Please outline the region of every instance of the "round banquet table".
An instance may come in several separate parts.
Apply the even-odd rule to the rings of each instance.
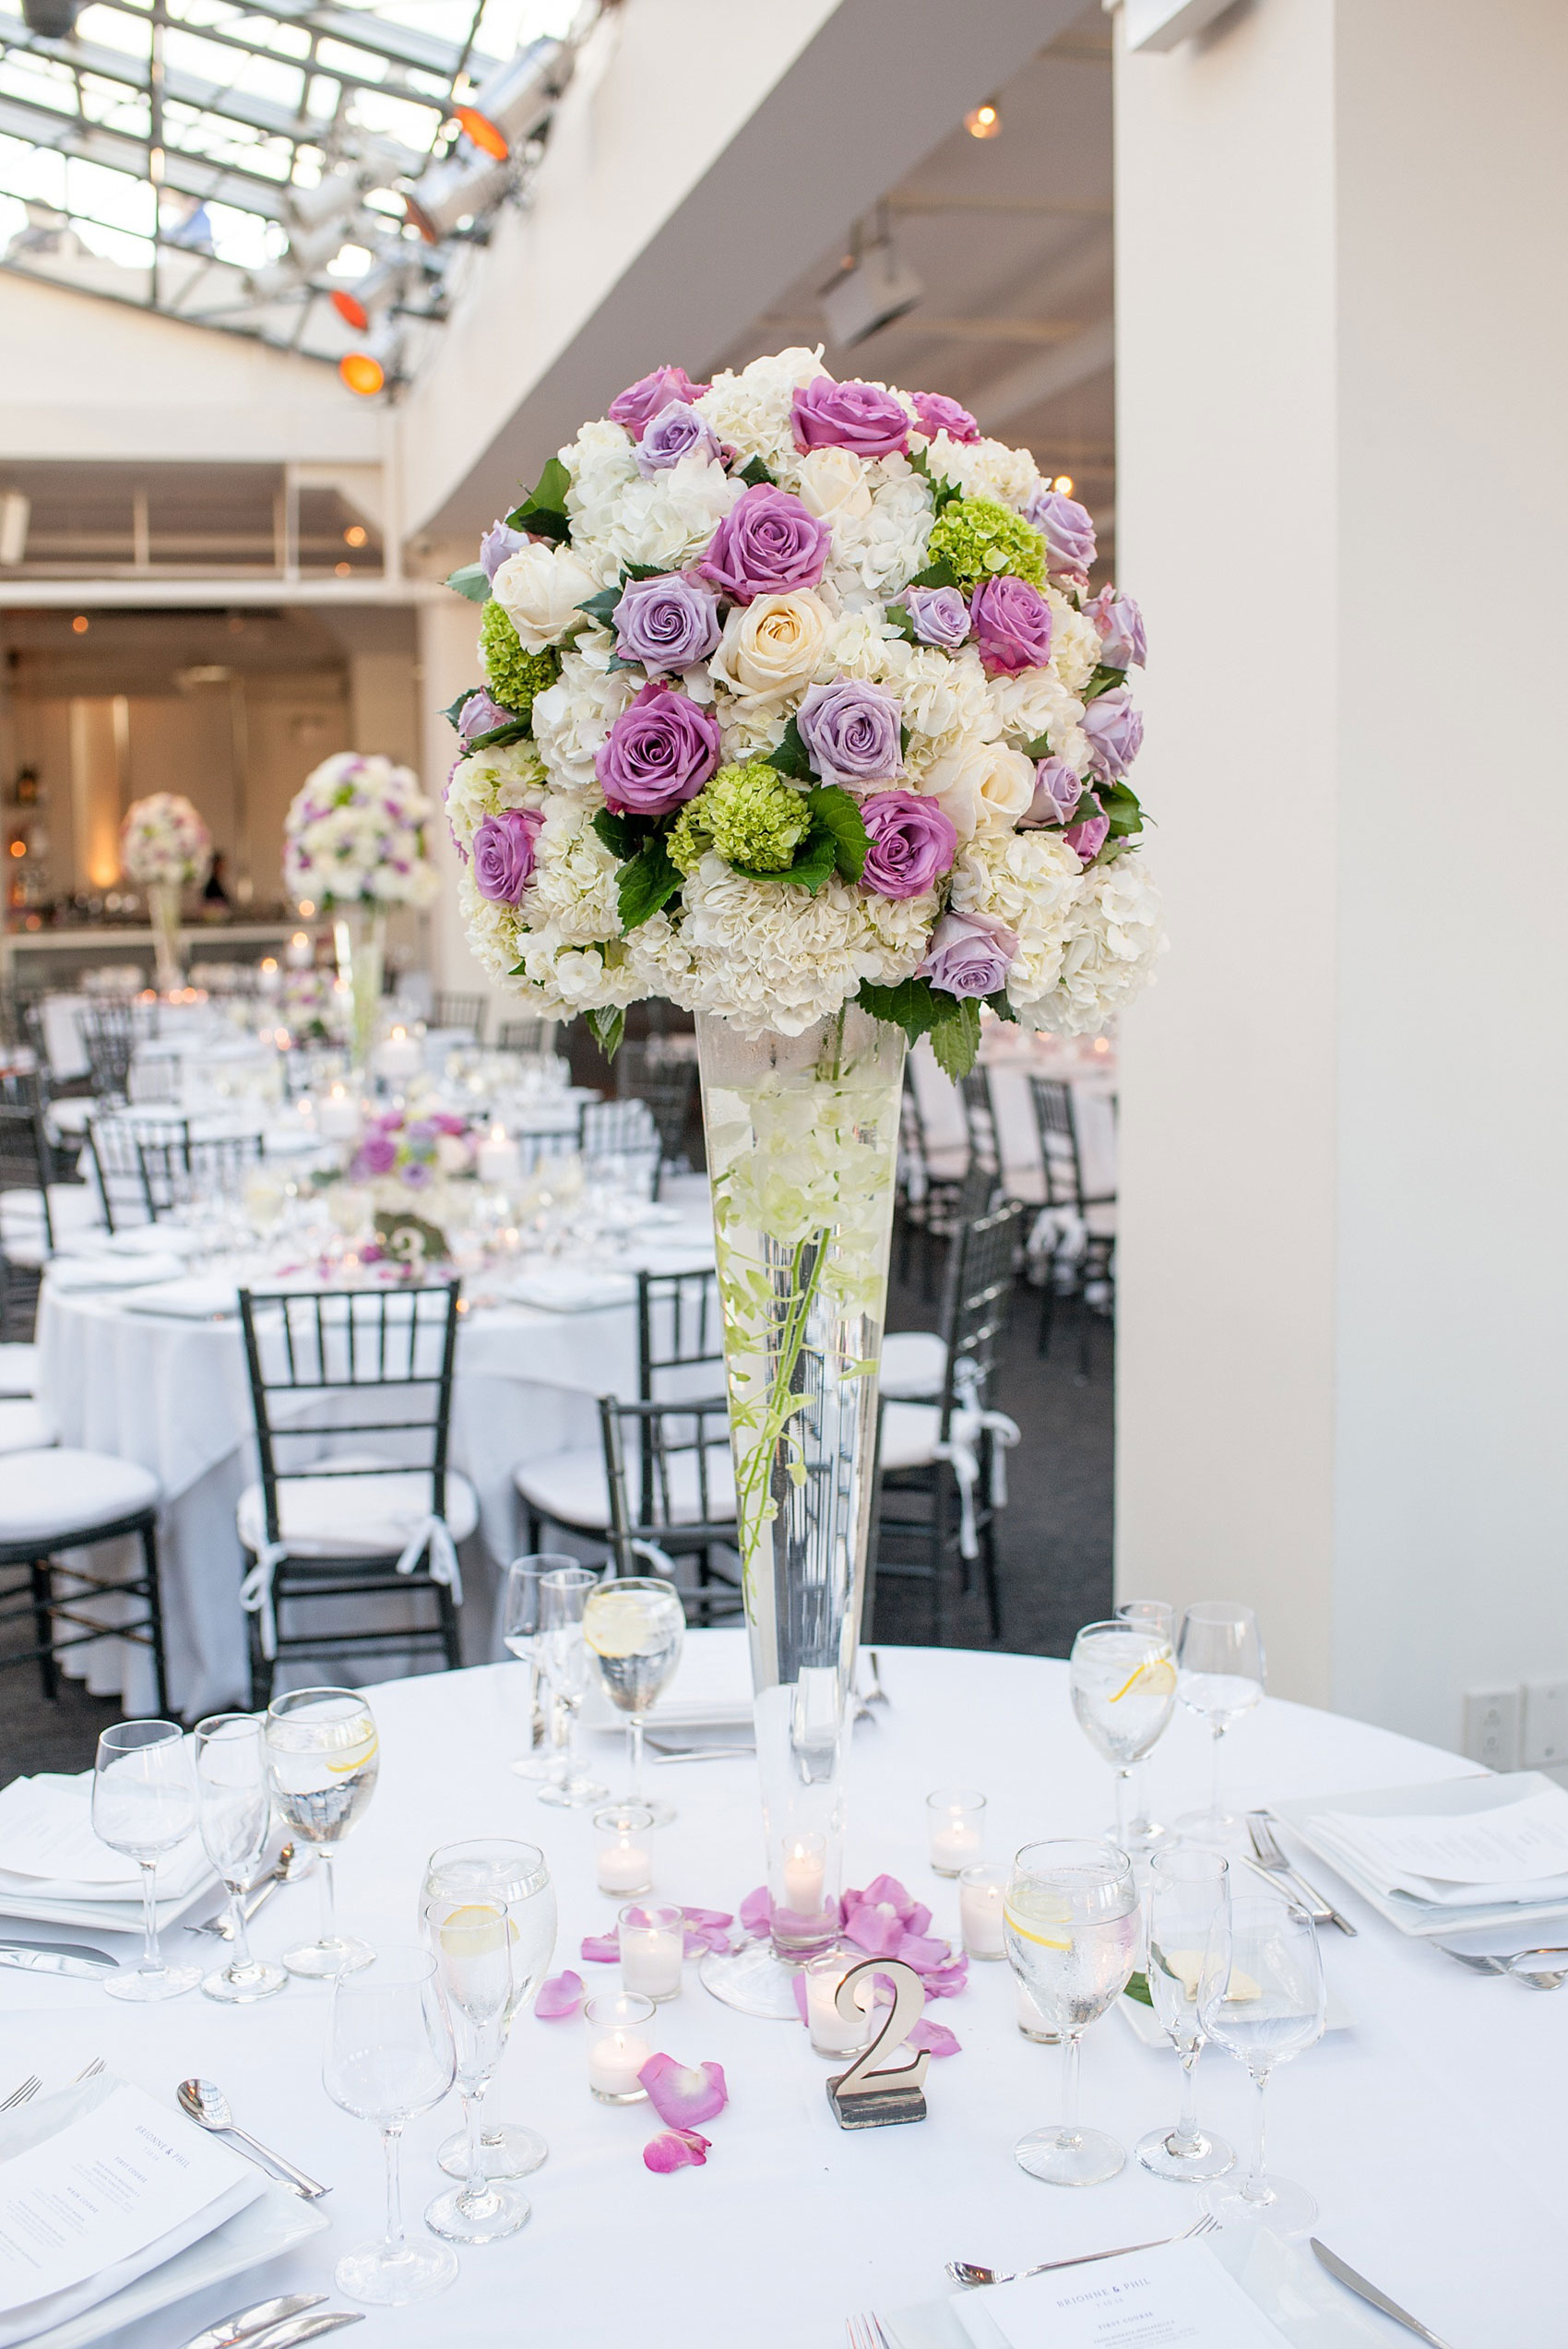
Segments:
[[[423,2307],[372,2314],[364,2340],[398,2349],[446,2342],[665,2349],[742,2341],[747,2349],[842,2349],[847,2311],[891,2312],[946,2293],[941,2262],[955,2255],[1004,2267],[1166,2236],[1195,2216],[1195,2189],[1157,2182],[1131,2162],[1112,2182],[1077,2194],[1032,2181],[1014,2166],[1015,2139],[1056,2114],[1060,2055],[1018,2035],[1007,1965],[972,1963],[968,1989],[932,2010],[957,2034],[962,2052],[930,2065],[925,2124],[840,2133],[803,2028],[742,2018],[710,1997],[688,1961],[681,1997],[658,2009],[653,2042],[683,2062],[721,2061],[731,2092],[705,2167],[656,2176],[640,2161],[659,2124],[648,2107],[607,2108],[589,2098],[582,2022],[518,2016],[490,2107],[543,2128],[551,2159],[527,2184],[534,2214],[518,2236],[462,2253],[457,2283]],[[1270,2159],[1318,2196],[1322,2237],[1459,2349],[1517,2349],[1565,2338],[1559,2236],[1568,1998],[1470,1973],[1391,1927],[1320,1868],[1360,1937],[1322,1931],[1332,1990],[1355,2019],[1278,2071],[1270,2091]],[[225,2089],[240,2121],[329,2185],[330,2230],[292,2253],[114,2334],[117,2349],[168,2349],[220,2315],[276,2292],[330,2291],[336,2257],[380,2230],[382,2168],[374,2132],[330,2104],[320,2083],[329,1990],[300,1981],[263,2006],[223,2009],[197,1994],[142,2009],[110,2001],[92,1985],[0,1973],[13,2069],[59,2085],[93,2055],[169,2102],[180,2079],[199,2072]],[[848,1766],[848,1881],[890,1870],[934,1911],[932,1932],[956,1936],[956,1886],[934,1878],[924,1858],[923,1795],[935,1783],[984,1788],[993,1858],[1037,1836],[1101,1832],[1110,1809],[1110,1776],[1074,1724],[1063,1663],[1011,1655],[914,1649],[880,1651],[890,1704],[856,1727]],[[552,1972],[573,1965],[593,1987],[614,1986],[614,1970],[579,1959],[580,1937],[612,1927],[615,1902],[594,1889],[591,1815],[546,1809],[505,1765],[518,1746],[522,1667],[505,1664],[384,1685],[371,1693],[383,1740],[380,1784],[339,1864],[339,1916],[374,1943],[411,1940],[424,1856],[447,1839],[504,1832],[542,1844],[559,1892],[560,1922]],[[1461,1759],[1347,1719],[1271,1699],[1232,1732],[1231,1794],[1251,1803],[1469,1775]],[[754,1764],[729,1759],[653,1771],[680,1817],[657,1838],[658,1898],[732,1910],[762,1874]],[[1085,2035],[1083,2116],[1129,2143],[1178,2111],[1175,2057],[1143,2045],[1114,2010]],[[1180,1711],[1151,1763],[1156,1807],[1167,1817],[1206,1793],[1207,1733]],[[1251,2094],[1239,2065],[1210,2048],[1198,2070],[1203,2118],[1243,2144]],[[403,2202],[413,2225],[441,2184],[432,2149],[456,2122],[455,2101],[407,2129]],[[316,1925],[315,1885],[284,1889],[255,1920],[255,1948],[272,1956]],[[703,1682],[746,1678],[742,1633],[690,1634]],[[619,1784],[620,1743],[594,1735],[586,1746]],[[1368,2316],[1372,2339],[1408,2340]],[[1306,2328],[1300,2343],[1343,2338]]]

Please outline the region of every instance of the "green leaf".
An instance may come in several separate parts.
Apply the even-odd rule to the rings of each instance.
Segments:
[[[477,751],[488,747],[504,745],[522,739],[532,739],[531,718],[511,720],[505,724],[474,737],[468,745],[469,751]]]
[[[1084,694],[1086,703],[1125,682],[1126,670],[1099,664],[1095,669]]]
[[[663,837],[657,834],[647,841],[636,855],[623,865],[618,877],[618,902],[623,930],[628,933],[642,924],[681,890],[682,876],[668,856]]]
[[[623,581],[629,579],[641,579],[667,575],[668,566],[637,563],[626,563],[623,568]]]
[[[448,576],[445,584],[469,602],[481,606],[490,601],[492,592],[490,578],[482,564],[476,563],[459,567]]]
[[[911,470],[929,479],[928,455],[925,449],[908,448],[905,453],[908,462]]]
[[[1110,838],[1123,838],[1140,832],[1144,824],[1143,813],[1136,796],[1125,781],[1119,781],[1113,784],[1096,786],[1096,793],[1104,812],[1110,819]]]
[[[913,622],[906,607],[898,602],[885,606],[885,616],[907,641],[916,644],[919,640]]]
[[[778,747],[765,759],[758,762],[771,767],[790,780],[809,780],[815,774],[807,750],[800,733],[796,718],[792,713],[788,721],[784,734]]]
[[[625,1016],[624,1008],[592,1008],[586,1015],[588,1025],[607,1060],[612,1060],[623,1038]]]
[[[1004,1021],[1017,1025],[1017,1016],[1004,990],[1000,990],[983,998],[985,1002]]]
[[[609,673],[638,669],[643,665],[639,662],[624,659],[616,653],[612,655],[607,665]]]
[[[933,507],[935,514],[939,516],[946,506],[963,495],[962,487],[944,478],[932,485]]]
[[[938,588],[957,586],[958,580],[946,557],[941,557],[909,580],[908,585],[924,588]]]
[[[814,836],[826,835],[834,845],[836,865],[843,878],[850,882],[860,881],[870,842],[858,804],[850,793],[839,786],[818,786],[807,794],[807,804],[812,818]]]
[[[487,689],[477,686],[464,689],[440,712],[454,728],[457,727],[462,709],[468,701],[477,693]]]
[[[622,584],[618,582],[600,590],[576,607],[600,626],[609,626],[622,595]]]
[[[619,860],[625,863],[637,854],[642,844],[642,839],[625,817],[605,807],[600,807],[592,817],[592,827],[600,840]]]
[[[786,873],[773,876],[794,886],[801,886],[814,895],[835,870],[838,858],[837,843],[831,832],[814,826],[792,866]]]
[[[570,534],[564,504],[570,485],[570,475],[559,458],[552,458],[547,463],[533,491],[505,518],[509,527],[560,543]]]
[[[939,1067],[956,1082],[973,1067],[980,1040],[980,1003],[975,997],[946,997],[956,1009],[938,1020],[931,1031],[932,1050]]]
[[[776,479],[760,456],[754,456],[740,471],[737,477],[751,486],[772,484]]]
[[[884,985],[862,980],[856,1000],[859,1006],[873,1017],[902,1029],[911,1044],[934,1026],[940,1015],[935,996],[927,980],[912,977],[896,985]]]
[[[1037,761],[1050,757],[1051,753],[1048,734],[1042,733],[1022,745],[1023,756]]]
[[[1125,1986],[1123,1995],[1152,2009],[1152,1997],[1149,1990],[1146,1973],[1135,1972],[1130,1975]]]

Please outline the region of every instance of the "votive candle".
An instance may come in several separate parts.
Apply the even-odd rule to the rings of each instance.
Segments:
[[[823,1908],[826,1879],[826,1838],[818,1832],[787,1837],[784,1843],[783,1872],[784,1906],[793,1914],[806,1917],[816,1916]]]
[[[849,2057],[861,2051],[872,2036],[873,1978],[867,1975],[856,1988],[855,1998],[861,2011],[857,2021],[848,2021],[838,2013],[836,2002],[838,1986],[855,1965],[863,1962],[863,1955],[832,1951],[808,1961],[803,1970],[806,1986],[807,2016],[812,2047],[822,2056]]]
[[[974,1790],[942,1789],[929,1795],[926,1799],[930,1864],[937,1874],[956,1879],[965,1867],[980,1860],[983,1850],[986,1795]]]
[[[654,1880],[650,1839],[655,1824],[653,1813],[645,1807],[627,1806],[612,1806],[596,1814],[593,1822],[601,1838],[597,1854],[597,1878],[600,1890],[623,1897],[649,1890]]]
[[[1038,2044],[1059,2045],[1060,2033],[1043,2014],[1028,1986],[1021,1978],[1015,1974],[1016,1997],[1016,2014],[1018,2029],[1025,2037]]]
[[[518,1143],[508,1136],[501,1123],[495,1122],[477,1150],[476,1171],[481,1182],[501,1187],[515,1186],[520,1183],[522,1174],[521,1155]]]
[[[644,2032],[655,2017],[654,2002],[647,1997],[624,1992],[615,1996],[604,1995],[588,2000],[583,2011],[588,2036],[588,2073],[591,2093],[601,2102],[622,2105],[646,2100],[647,2093],[637,2077],[654,2051]]]
[[[684,1945],[684,1921],[681,1909],[670,1906],[647,1907],[633,1904],[621,1909],[618,1919],[621,1975],[624,1989],[660,2003],[675,1997],[681,1992]]]
[[[964,1867],[959,1877],[959,1908],[963,1949],[973,1958],[990,1961],[1005,1957],[1003,1914],[1008,1869],[998,1864],[982,1863]]]

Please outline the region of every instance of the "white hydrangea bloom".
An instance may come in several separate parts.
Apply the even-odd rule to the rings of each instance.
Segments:
[[[1059,831],[980,831],[959,853],[953,869],[951,905],[959,912],[980,912],[997,916],[1018,936],[1019,947],[1007,978],[1007,998],[1021,1014],[1055,986],[1062,968],[1067,932],[1079,888],[1079,859]]]
[[[820,346],[814,352],[796,346],[774,355],[758,358],[740,372],[724,371],[715,377],[708,391],[694,403],[714,430],[721,445],[736,449],[740,471],[750,459],[760,458],[779,483],[793,490],[799,488],[801,456],[794,444],[791,417],[793,389],[825,373]]]
[[[1099,1033],[1152,981],[1154,961],[1167,949],[1158,891],[1148,877],[1141,856],[1134,851],[1084,873],[1067,918],[1061,971],[1055,989],[1019,1009],[1023,1024],[1064,1034]]]
[[[617,884],[619,862],[592,829],[591,810],[581,802],[557,797],[548,807],[536,846],[536,866],[529,892],[530,919],[540,924],[551,923],[561,940],[575,944],[589,944],[618,937],[620,926]]]
[[[453,769],[444,793],[448,821],[460,854],[467,860],[473,834],[484,817],[509,808],[541,808],[548,796],[548,778],[532,743],[522,741],[509,745],[490,747],[460,758]]]
[[[715,700],[715,712],[721,727],[722,763],[732,764],[767,758],[782,741],[787,727],[787,714],[780,707],[723,693]]]
[[[964,647],[953,657],[932,648],[911,647],[900,685],[903,721],[910,732],[906,757],[906,775],[919,788],[932,769],[957,753],[962,744],[995,738],[1000,727],[984,669],[974,647]]]
[[[826,683],[839,675],[847,675],[885,685],[900,691],[913,657],[913,648],[875,604],[843,614],[828,629],[824,653],[816,667],[814,682]]]
[[[1046,737],[1051,754],[1065,760],[1080,777],[1088,771],[1089,744],[1081,725],[1085,704],[1066,690],[1053,667],[1030,669],[990,681],[990,699],[1000,731],[1007,740],[1020,745]]]
[[[857,993],[861,979],[883,966],[888,949],[865,915],[862,895],[834,875],[814,895],[799,887],[748,882],[710,852],[686,879],[681,943],[692,964],[681,998],[691,1008],[720,1012],[743,1034],[800,1033]]]
[[[467,928],[469,941],[478,961],[496,979],[509,982],[519,960],[529,933],[528,917],[529,891],[522,908],[488,900],[478,889],[467,866],[458,876],[457,889],[458,902]]]
[[[577,649],[564,654],[560,678],[533,700],[532,720],[536,746],[552,782],[562,791],[597,793],[595,757],[613,722],[639,690],[642,680],[637,671],[608,672],[613,639],[595,630],[580,640]]]
[[[1051,667],[1068,692],[1081,698],[1099,660],[1100,638],[1092,621],[1079,610],[1075,602],[1054,587],[1047,587],[1047,598],[1052,613]]]
[[[615,583],[629,566],[643,565],[664,570],[681,569],[705,553],[722,517],[743,493],[745,484],[699,452],[683,458],[676,466],[644,478],[636,474],[610,499],[585,514],[580,550],[602,584]]]
[[[1045,484],[1029,453],[984,437],[973,442],[954,442],[944,431],[930,442],[926,455],[932,481],[949,480],[967,496],[987,498],[1020,513]]]
[[[533,1007],[551,1016],[565,1018],[592,1009],[622,1008],[639,999],[647,991],[619,940],[582,946],[564,936],[555,924],[549,924],[521,938],[522,959]]]
[[[874,966],[861,974],[878,984],[896,984],[914,975],[925,955],[932,929],[942,908],[934,890],[908,900],[888,900],[873,891],[861,891],[861,907],[871,936],[867,950],[878,957]]]
[[[933,512],[930,490],[921,476],[899,458],[884,460],[885,468],[900,467],[874,491],[869,514],[834,521],[833,559],[827,574],[847,602],[858,596],[890,601],[926,566]]]

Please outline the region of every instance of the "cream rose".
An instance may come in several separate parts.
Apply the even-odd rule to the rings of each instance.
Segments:
[[[932,768],[922,785],[927,795],[934,796],[953,823],[960,841],[968,841],[979,831],[1010,829],[1032,803],[1036,780],[1034,765],[1021,753],[995,741],[968,739]]]
[[[866,461],[842,447],[828,447],[811,451],[801,460],[799,495],[810,513],[828,521],[863,518],[872,512],[873,499]]]
[[[715,679],[736,694],[759,701],[777,702],[805,687],[823,655],[831,617],[817,593],[804,590],[785,595],[762,596],[731,613],[710,667]]]
[[[583,618],[577,608],[598,591],[599,581],[570,547],[554,548],[532,543],[499,566],[493,580],[493,591],[514,626],[524,650],[537,654],[560,641]]]

